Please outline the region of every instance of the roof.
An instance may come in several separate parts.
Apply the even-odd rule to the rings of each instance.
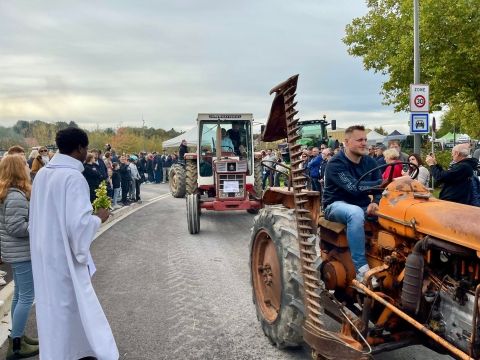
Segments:
[[[164,141],[162,145],[164,149],[165,148],[174,147],[179,147],[183,139],[187,140],[187,146],[197,146],[198,138],[198,132],[197,127],[195,127],[178,136],[168,140]]]

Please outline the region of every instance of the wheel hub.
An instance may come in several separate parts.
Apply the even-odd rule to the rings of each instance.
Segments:
[[[266,321],[272,323],[277,319],[281,306],[281,297],[282,285],[281,268],[279,263],[276,249],[273,241],[265,230],[262,230],[257,233],[254,244],[252,263],[252,271],[254,291],[257,304],[263,316]]]

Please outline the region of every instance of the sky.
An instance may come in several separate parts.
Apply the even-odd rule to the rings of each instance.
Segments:
[[[73,121],[86,129],[128,126],[142,127],[142,117],[147,127],[186,130],[194,126],[197,112],[239,112],[252,113],[258,122],[266,122],[273,97],[268,94],[270,89],[295,74],[300,74],[297,92],[299,119],[319,119],[325,114],[329,120],[336,119],[338,128],[360,123],[370,127],[382,126],[388,130],[408,131],[408,113],[395,114],[392,107],[382,105],[381,87],[383,76],[364,70],[361,59],[351,57],[342,41],[346,24],[368,12],[362,0],[296,0],[228,0],[124,1],[15,0],[0,2],[0,125],[11,126],[18,120]]]

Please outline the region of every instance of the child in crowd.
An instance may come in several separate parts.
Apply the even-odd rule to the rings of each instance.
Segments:
[[[112,164],[112,169],[111,180],[113,191],[113,203],[112,205],[114,210],[120,206],[116,204],[120,196],[121,188],[121,177],[119,171],[119,164],[115,162],[115,163]]]
[[[106,182],[107,190],[107,194],[112,200],[113,198],[113,189],[112,180],[113,170],[110,168],[108,168],[107,171],[107,177]]]

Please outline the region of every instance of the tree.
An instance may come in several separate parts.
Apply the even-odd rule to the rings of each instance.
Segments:
[[[434,110],[457,100],[461,93],[464,105],[473,104],[480,112],[480,15],[478,0],[420,0],[420,11],[421,82],[430,84],[430,99]],[[368,12],[364,17],[354,19],[346,28],[346,35],[343,40],[348,47],[348,54],[363,58],[364,68],[389,76],[383,85],[384,103],[394,105],[396,111],[408,110],[409,84],[413,82],[413,0],[367,0]]]
[[[378,127],[376,127],[372,130],[374,131],[382,135],[388,136],[386,135],[388,135],[388,133],[385,129],[384,130],[382,126]]]
[[[440,137],[449,132],[466,133],[471,137],[475,139],[480,139],[480,128],[478,125],[480,122],[480,113],[474,103],[466,100],[460,93],[457,97],[450,102],[448,110],[443,117],[441,126],[437,134]]]

